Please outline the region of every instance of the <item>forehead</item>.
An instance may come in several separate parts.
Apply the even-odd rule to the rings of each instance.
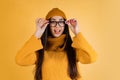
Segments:
[[[64,20],[63,17],[59,16],[54,16],[50,18],[52,19],[50,20],[57,20],[55,21]]]

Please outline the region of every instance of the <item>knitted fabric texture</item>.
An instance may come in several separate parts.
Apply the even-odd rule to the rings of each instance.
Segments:
[[[64,18],[65,19],[67,19],[65,13],[61,10],[58,8],[52,8],[54,9],[50,10],[46,16],[46,19],[49,19],[54,16],[60,16]]]

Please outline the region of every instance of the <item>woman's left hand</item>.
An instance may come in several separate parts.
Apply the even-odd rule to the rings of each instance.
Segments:
[[[80,32],[77,20],[74,19],[70,19],[66,21],[66,25],[67,23],[73,33],[76,35]]]

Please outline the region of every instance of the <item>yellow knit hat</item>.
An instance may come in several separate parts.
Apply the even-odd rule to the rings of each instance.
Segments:
[[[54,9],[50,10],[46,16],[46,19],[49,19],[54,16],[60,16],[64,18],[65,19],[67,19],[66,16],[63,11],[57,8],[52,8]]]

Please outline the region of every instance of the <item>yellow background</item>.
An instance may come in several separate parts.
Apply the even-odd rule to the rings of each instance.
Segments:
[[[120,80],[120,56],[120,5],[120,1],[118,0],[0,0],[0,80],[33,80],[33,70],[34,66],[23,67],[23,66],[16,65],[15,60],[15,56],[17,52],[23,45],[31,36],[34,33],[35,29],[35,19],[38,17],[45,17],[45,16],[50,9],[54,7],[57,7],[63,10],[66,14],[69,20],[71,18],[75,18],[79,21],[80,29],[84,36],[96,51],[98,56],[97,60],[95,63],[91,64],[80,64],[81,68],[81,74],[83,75],[83,79],[86,80]]]

